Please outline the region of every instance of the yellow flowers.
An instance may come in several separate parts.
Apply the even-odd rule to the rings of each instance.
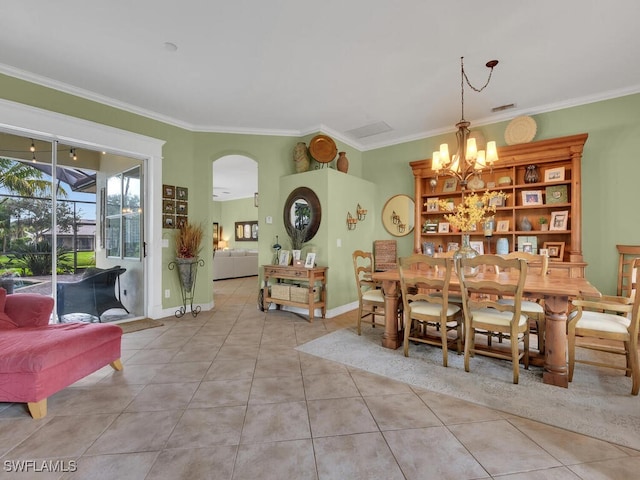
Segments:
[[[458,229],[463,232],[473,231],[477,228],[481,228],[486,219],[494,214],[498,205],[504,205],[508,196],[505,192],[491,191],[493,192],[485,191],[482,197],[475,193],[465,195],[461,203],[457,204],[451,214],[445,214],[445,219],[449,222],[451,226]],[[439,205],[440,209],[445,211],[450,210],[446,200],[440,200]]]

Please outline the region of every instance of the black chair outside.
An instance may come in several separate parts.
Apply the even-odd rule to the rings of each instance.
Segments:
[[[75,313],[87,314],[97,317],[101,323],[101,316],[109,309],[122,309],[129,313],[128,309],[121,303],[120,284],[120,276],[127,270],[119,266],[108,269],[91,269],[81,280],[74,282],[61,282],[57,284],[57,314],[60,321],[64,315]]]

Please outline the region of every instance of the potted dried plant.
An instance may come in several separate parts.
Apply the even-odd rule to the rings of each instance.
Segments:
[[[186,292],[191,292],[194,283],[199,261],[198,255],[201,250],[202,241],[204,233],[201,224],[184,223],[177,231],[175,238],[175,242],[176,262],[181,282]]]
[[[308,231],[308,227],[298,228],[293,227],[290,231],[290,238],[292,249],[292,255],[295,265],[295,260],[300,260],[301,255],[301,251],[307,236]]]

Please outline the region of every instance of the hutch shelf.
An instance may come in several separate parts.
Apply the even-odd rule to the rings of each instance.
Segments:
[[[550,255],[550,274],[584,278],[585,265],[582,253],[581,206],[581,157],[588,133],[498,148],[499,159],[494,165],[492,171],[485,171],[467,185],[467,190],[463,191],[450,176],[436,176],[431,167],[431,159],[411,162],[415,183],[416,216],[415,220],[414,251],[421,252],[423,243],[427,242],[436,250],[441,247],[445,251],[450,243],[461,243],[461,233],[447,232],[444,215],[448,212],[438,208],[438,200],[447,200],[457,205],[466,193],[475,190],[480,194],[488,189],[506,192],[508,196],[505,205],[497,207],[494,229],[491,236],[486,237],[481,225],[471,235],[471,241],[482,242],[485,253],[496,253],[497,239],[506,239],[509,252],[530,247],[534,253],[546,247]],[[537,180],[525,175],[530,165],[535,165]],[[522,224],[531,224],[530,231]],[[546,220],[546,225],[541,220]]]

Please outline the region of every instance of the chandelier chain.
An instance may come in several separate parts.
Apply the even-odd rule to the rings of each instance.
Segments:
[[[488,62],[487,66],[490,70],[486,83],[480,88],[477,88],[472,85],[469,80],[464,69],[463,57],[460,58],[461,62],[461,119],[464,120],[464,85],[465,81],[470,88],[476,92],[480,93],[487,87],[490,82],[492,75],[493,70],[495,65],[489,65],[493,62]]]

